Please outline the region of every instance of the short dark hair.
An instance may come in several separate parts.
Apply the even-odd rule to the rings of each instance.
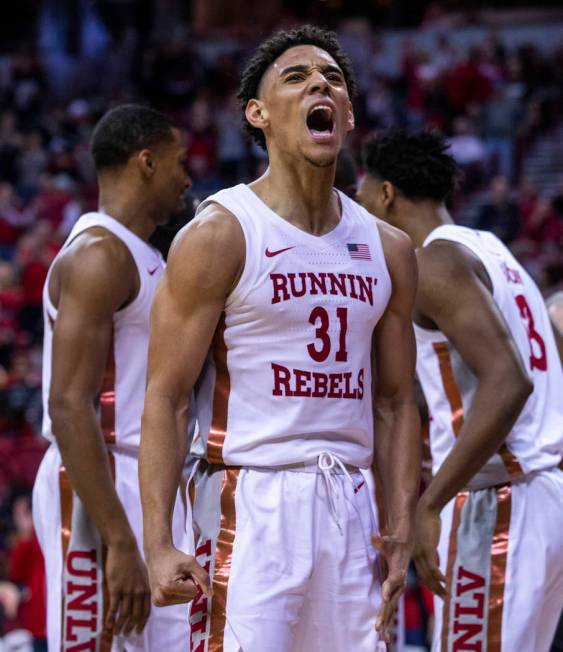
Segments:
[[[238,93],[238,97],[242,105],[242,116],[245,129],[259,145],[265,148],[265,140],[262,130],[252,127],[245,118],[245,109],[248,101],[257,97],[260,84],[264,75],[272,63],[288,49],[302,45],[311,45],[316,46],[328,53],[335,61],[342,70],[350,97],[354,96],[356,87],[354,75],[351,63],[347,56],[341,48],[335,33],[312,25],[305,25],[298,28],[279,31],[263,42],[257,49],[248,61],[243,71]]]
[[[125,165],[131,156],[145,148],[153,148],[160,144],[171,142],[173,138],[171,130],[176,126],[174,122],[164,114],[145,106],[132,104],[126,104],[114,108],[107,112],[99,121],[94,130],[91,141],[91,149],[97,171],[109,168],[113,168]]]
[[[430,199],[438,201],[445,201],[449,194],[456,189],[461,178],[462,174],[452,155],[447,152],[449,145],[443,136],[435,131],[426,131],[411,132],[401,129],[393,129],[376,134],[364,144],[364,165],[367,173],[383,181],[389,181],[395,186],[409,199]]]

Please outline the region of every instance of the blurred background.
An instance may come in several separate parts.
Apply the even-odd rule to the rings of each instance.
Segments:
[[[268,165],[264,154],[243,137],[236,94],[240,68],[257,43],[275,29],[309,21],[335,29],[355,66],[360,88],[355,103],[357,127],[347,146],[361,168],[361,144],[372,131],[392,126],[434,127],[447,134],[455,157],[465,172],[465,181],[450,203],[456,221],[494,231],[511,247],[547,295],[563,287],[563,9],[559,2],[397,0],[245,0],[20,0],[0,5],[0,605],[0,645],[42,645],[44,608],[42,564],[30,521],[29,494],[45,445],[38,436],[41,416],[41,294],[47,268],[80,213],[96,207],[96,181],[88,146],[94,123],[111,105],[140,100],[172,115],[185,130],[194,195],[202,199],[219,188],[255,178]],[[414,578],[406,605],[411,644],[423,649],[432,606]],[[26,595],[18,609],[14,584]]]

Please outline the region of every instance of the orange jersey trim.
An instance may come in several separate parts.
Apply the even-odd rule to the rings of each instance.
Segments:
[[[216,371],[216,375],[213,399],[213,409],[211,426],[207,443],[207,458],[210,464],[223,464],[223,447],[227,429],[228,402],[230,391],[230,378],[227,363],[227,350],[224,338],[225,324],[225,314],[223,313],[220,319],[213,339],[212,348]]]

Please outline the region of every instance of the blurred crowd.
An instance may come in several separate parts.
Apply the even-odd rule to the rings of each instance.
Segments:
[[[14,555],[23,540],[33,555],[34,536],[25,523],[28,495],[44,446],[40,439],[41,395],[42,288],[49,265],[80,214],[96,207],[96,182],[88,142],[97,119],[111,106],[126,101],[144,101],[172,115],[185,130],[194,193],[202,199],[216,189],[256,177],[267,165],[265,153],[244,138],[236,93],[241,65],[255,44],[251,38],[214,40],[191,37],[181,29],[142,50],[126,36],[108,45],[113,67],[102,75],[88,62],[63,71],[54,64],[45,65],[31,46],[1,57],[0,70],[0,580],[9,577],[20,585],[22,581]],[[452,201],[453,214],[473,226],[494,231],[518,254],[546,293],[563,287],[563,181],[558,189],[547,194],[539,181],[522,176],[524,162],[538,137],[557,131],[563,116],[563,47],[547,57],[532,45],[512,49],[503,45],[495,34],[486,35],[481,43],[464,50],[456,46],[455,37],[439,36],[432,50],[404,41],[398,64],[392,67],[379,35],[360,23],[341,32],[342,43],[355,64],[360,89],[355,104],[357,130],[350,135],[349,149],[361,166],[361,145],[368,133],[391,126],[434,127],[448,134],[453,154],[466,174],[462,186]]]

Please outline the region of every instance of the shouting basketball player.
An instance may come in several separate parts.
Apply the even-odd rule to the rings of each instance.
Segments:
[[[427,132],[415,134],[395,131],[378,135],[367,144],[365,154],[366,174],[358,194],[367,209],[409,234],[416,248],[420,276],[414,315],[417,344],[417,371],[429,408],[433,478],[417,506],[415,563],[422,578],[437,595],[433,651],[480,650],[484,652],[548,652],[563,602],[563,472],[558,468],[563,450],[562,372],[546,307],[534,282],[505,246],[492,234],[454,225],[444,202],[454,188],[459,172],[442,136]]]
[[[191,453],[200,459],[191,482],[198,561],[212,578],[191,605],[192,651],[287,652],[291,650],[358,652],[384,649],[384,639],[404,584],[411,544],[411,520],[418,487],[419,442],[417,409],[413,394],[415,349],[410,315],[416,287],[416,265],[409,239],[397,230],[379,222],[333,186],[337,156],[354,121],[350,96],[354,89],[351,67],[333,34],[310,26],[273,36],[259,47],[243,73],[240,94],[249,131],[268,150],[269,168],[257,182],[224,190],[204,201],[194,222],[176,239],[153,313],[140,469],[149,577],[157,605],[190,599],[196,562],[172,547],[169,517],[186,447],[174,424],[183,418],[194,385],[198,428]],[[374,458],[381,472],[388,519],[385,537],[376,540],[390,571],[381,590],[372,537],[376,536],[368,491],[358,468],[367,468]],[[372,376],[376,393],[372,409]]]
[[[137,462],[148,353],[149,312],[154,293],[165,266],[160,253],[146,242],[159,223],[164,223],[183,206],[183,194],[189,181],[185,168],[186,154],[180,133],[166,116],[141,106],[127,105],[110,110],[99,122],[93,134],[92,151],[99,181],[99,211],[81,216],[50,269],[44,291],[45,329],[43,383],[45,415],[43,433],[52,443],[43,459],[34,488],[34,521],[46,561],[48,600],[48,644],[50,650],[185,650],[189,641],[186,609],[171,607],[151,613],[147,571],[139,547],[143,538]],[[177,545],[188,551],[191,547],[186,539],[182,506],[179,501],[173,518]]]

